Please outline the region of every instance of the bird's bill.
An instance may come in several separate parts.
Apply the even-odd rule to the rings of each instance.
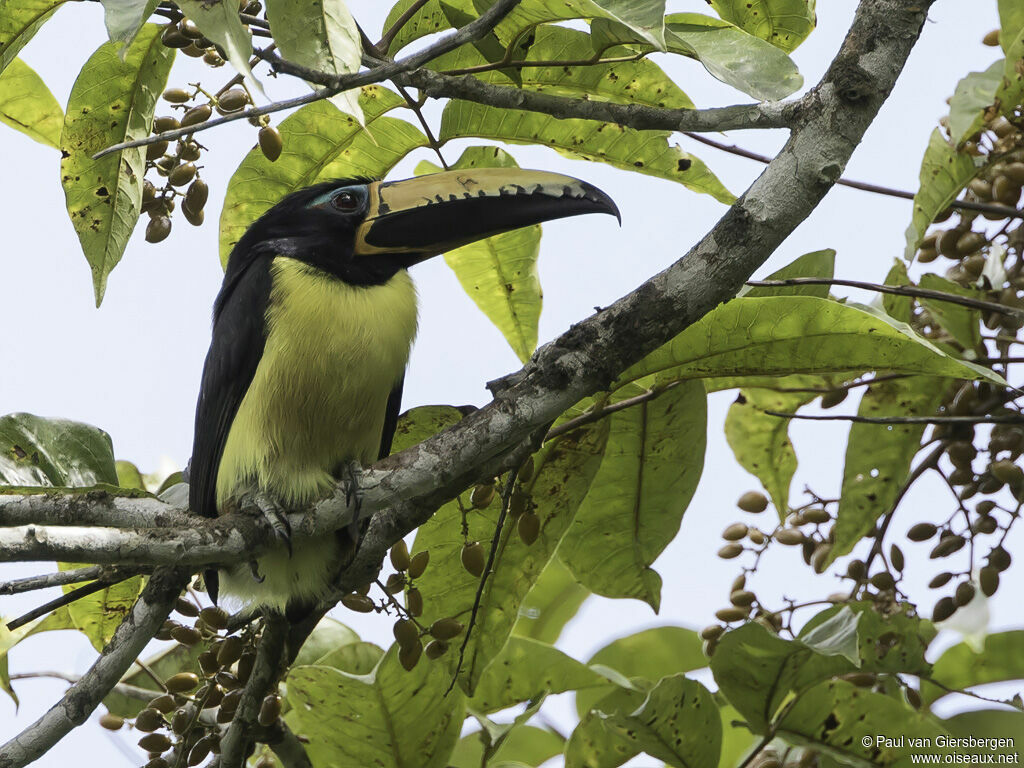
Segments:
[[[356,233],[355,253],[360,255],[408,253],[410,265],[477,240],[540,222],[587,213],[607,213],[619,217],[619,211],[609,196],[599,189],[579,179],[549,172],[511,168],[486,168],[443,172],[400,181],[380,181],[369,184],[368,214]]]

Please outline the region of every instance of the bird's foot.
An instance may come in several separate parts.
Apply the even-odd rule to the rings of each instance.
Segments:
[[[255,581],[258,583],[264,583],[265,577],[258,571],[258,561],[254,559],[249,562],[250,571],[253,579]]]
[[[258,491],[251,496],[252,506],[270,525],[278,541],[286,547],[290,557],[292,554],[292,530],[284,508],[276,499],[262,491]]]
[[[360,521],[359,516],[364,495],[360,483],[362,468],[358,460],[352,460],[345,463],[344,475],[346,488],[346,505],[352,509],[352,518],[348,526],[349,533],[354,543],[359,540]]]

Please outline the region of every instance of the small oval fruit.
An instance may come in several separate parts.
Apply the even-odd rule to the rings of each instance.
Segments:
[[[743,545],[737,542],[732,542],[725,545],[718,550],[717,556],[722,559],[732,559],[742,554],[744,550]]]
[[[495,486],[492,484],[483,484],[474,487],[470,495],[470,503],[476,509],[485,509],[490,505],[495,495]]]
[[[218,98],[218,111],[225,113],[235,112],[243,108],[249,101],[248,94],[242,89],[231,89],[222,94]]]
[[[406,671],[411,671],[417,664],[423,652],[423,644],[418,640],[414,643],[405,647],[400,647],[399,652],[399,662]]]
[[[166,735],[162,733],[150,733],[143,737],[138,741],[138,745],[143,749],[149,752],[161,753],[169,749],[172,743],[170,738]]]
[[[199,613],[199,608],[192,602],[184,598],[178,598],[175,604],[175,610],[180,614],[192,618],[198,617]]]
[[[209,190],[207,184],[201,179],[195,179],[190,185],[186,192],[183,204],[183,208],[187,209],[195,213],[201,212],[205,206],[208,199]]]
[[[274,126],[265,126],[258,132],[258,143],[264,155],[269,161],[274,162],[280,157],[283,147],[283,140],[279,131]]]
[[[342,597],[341,601],[344,606],[349,609],[356,612],[365,613],[373,612],[375,608],[375,602],[369,597],[357,594],[348,594]]]
[[[756,601],[756,594],[748,590],[737,590],[730,594],[730,601],[734,606],[741,607],[749,607]]]
[[[159,215],[150,219],[146,227],[145,240],[151,243],[159,243],[168,237],[171,230],[171,219],[165,215]]]
[[[245,646],[243,641],[238,635],[231,635],[224,639],[217,651],[217,661],[221,667],[228,667],[240,659]]]
[[[919,542],[925,541],[935,536],[939,530],[934,524],[928,523],[919,523],[912,526],[907,533],[907,538],[912,541]]]
[[[903,572],[905,567],[905,557],[901,549],[896,544],[892,544],[890,548],[890,562],[897,571]]]
[[[182,645],[190,647],[195,645],[202,640],[202,634],[197,630],[192,627],[184,626],[178,626],[171,630],[171,638]]]
[[[256,657],[255,651],[250,648],[243,653],[236,666],[236,675],[238,679],[243,685],[247,683],[253,669]]]
[[[735,523],[728,526],[721,535],[724,540],[731,541],[737,541],[744,538],[747,534],[749,529],[748,526],[742,523]]]
[[[243,693],[242,689],[235,689],[225,694],[222,700],[220,707],[222,711],[234,712],[237,708],[242,694]]]
[[[509,513],[513,518],[517,518],[524,514],[529,509],[530,495],[523,490],[522,486],[516,485],[509,499]]]
[[[182,212],[188,223],[194,226],[200,226],[204,223],[205,214],[201,209],[197,214],[187,207],[183,205]]]
[[[1001,546],[997,546],[991,550],[988,556],[989,565],[995,568],[1000,572],[1007,570],[1010,566],[1012,561],[1011,555],[1006,549]]]
[[[192,43],[192,40],[182,34],[176,25],[170,25],[165,28],[161,34],[161,41],[164,46],[171,48],[178,49],[186,47]]]
[[[404,540],[400,540],[391,547],[390,554],[390,559],[393,566],[397,571],[405,571],[409,568],[411,561],[408,548]]]
[[[169,694],[163,694],[154,698],[148,703],[147,708],[152,708],[162,713],[166,714],[174,710],[177,705],[175,698]]]
[[[895,580],[892,574],[887,571],[882,571],[872,575],[869,580],[870,584],[880,590],[885,591],[894,589],[895,585]]]
[[[990,47],[995,47],[1000,45],[1000,29],[993,29],[985,34],[982,39],[983,44]]]
[[[199,739],[192,747],[188,754],[187,762],[187,766],[196,766],[203,762],[212,750],[215,744],[215,738],[211,735],[206,735]]]
[[[962,235],[957,241],[956,247],[957,251],[960,255],[967,255],[979,250],[986,242],[985,236],[977,232],[969,231]]]
[[[954,596],[954,601],[958,607],[963,607],[972,601],[976,593],[976,588],[971,582],[961,582],[957,587]]]
[[[420,591],[415,587],[408,590],[406,594],[406,608],[409,614],[414,617],[421,616],[423,609],[423,600]]]
[[[716,640],[724,633],[725,628],[718,624],[714,624],[706,627],[701,631],[700,635],[703,640]]]
[[[816,546],[810,558],[810,564],[816,573],[823,573],[828,566],[830,556],[833,548],[831,544],[825,543],[821,543]]]
[[[951,580],[953,574],[949,572],[942,572],[933,577],[929,584],[928,583],[929,588],[935,589],[940,588]]]
[[[859,559],[855,559],[848,562],[846,573],[847,577],[857,581],[860,581],[865,576],[866,570],[865,563]]]
[[[446,642],[439,640],[432,640],[424,647],[424,653],[428,659],[434,660],[440,657],[446,653],[449,647]]]
[[[738,607],[728,607],[717,610],[715,616],[720,620],[727,623],[744,620],[749,612],[747,609]]]
[[[200,612],[200,616],[205,623],[212,629],[217,630],[221,630],[226,628],[228,624],[228,614],[224,609],[217,606],[212,606],[204,608]]]
[[[804,534],[800,531],[794,528],[787,528],[781,530],[774,534],[774,539],[779,543],[784,545],[791,546],[802,544],[805,538]]]
[[[192,94],[187,90],[180,88],[170,88],[163,91],[162,98],[169,103],[178,104],[187,102],[192,98]]]
[[[951,617],[955,612],[957,608],[953,598],[947,596],[940,599],[933,608],[932,621],[937,622],[943,621]]]
[[[539,516],[532,512],[528,512],[523,514],[519,519],[517,526],[517,531],[521,540],[528,546],[532,545],[537,539],[540,532],[541,524]]]
[[[174,712],[171,722],[171,728],[173,732],[179,735],[183,733],[188,726],[191,719],[188,711],[184,708],[180,708]]]
[[[162,116],[154,119],[153,126],[153,133],[156,134],[162,133],[180,128],[180,122],[174,116]]]
[[[831,520],[831,516],[825,509],[818,507],[813,507],[807,509],[802,512],[802,516],[805,522],[815,524],[823,524],[828,522]]]
[[[419,640],[419,631],[416,625],[413,621],[406,619],[401,619],[394,624],[393,629],[393,633],[396,640],[402,647],[410,645]]]
[[[197,169],[193,163],[182,163],[171,170],[168,176],[168,182],[173,186],[179,187],[190,183],[195,177]]]
[[[966,540],[961,535],[951,535],[941,540],[931,551],[929,555],[930,559],[937,559],[945,557],[958,551],[966,544]]]
[[[476,577],[480,577],[484,570],[486,563],[486,557],[482,546],[479,542],[475,541],[464,544],[461,553],[461,561],[463,566],[467,572]]]
[[[200,124],[208,120],[212,114],[212,107],[208,104],[201,104],[188,110],[181,118],[180,124],[182,128]]]
[[[102,727],[108,730],[115,731],[123,727],[125,721],[123,717],[107,712],[100,716],[99,723]]]
[[[203,35],[193,20],[185,18],[180,21],[178,27],[181,34],[193,40],[196,40],[202,37]]]
[[[201,147],[197,142],[193,141],[187,142],[179,142],[179,155],[181,160],[189,162],[193,162],[199,159],[201,155]]]
[[[140,711],[136,717],[134,727],[140,731],[146,733],[155,731],[165,725],[165,721],[160,710],[150,706]]]
[[[535,472],[535,465],[534,458],[532,455],[527,457],[519,468],[517,474],[517,480],[521,483],[528,484],[533,477]]]
[[[979,573],[979,581],[982,592],[986,597],[990,597],[995,594],[998,589],[1000,578],[999,571],[991,566],[984,566]]]
[[[165,681],[165,686],[170,693],[184,693],[192,690],[197,687],[200,681],[197,674],[189,672],[182,672],[172,676]]]
[[[768,505],[768,499],[764,494],[756,491],[748,491],[741,496],[737,502],[737,507],[743,511],[750,513],[759,513],[764,511]]]
[[[257,720],[261,726],[268,727],[276,722],[281,713],[282,703],[279,695],[273,693],[268,695],[263,700],[259,712]]]
[[[410,579],[415,579],[420,577],[425,571],[429,562],[430,555],[428,549],[414,554],[411,558],[410,565],[408,571],[408,575]]]
[[[463,624],[456,619],[450,617],[437,620],[431,625],[429,632],[431,636],[438,640],[449,640],[457,636],[462,632],[464,628]]]
[[[167,150],[170,143],[165,140],[146,145],[146,161],[154,162],[163,156]]]
[[[215,67],[220,67],[225,64],[225,60],[219,56],[219,54],[214,51],[208,50],[204,53],[203,60],[208,66]]]
[[[406,583],[406,577],[401,573],[393,573],[388,577],[384,588],[387,593],[393,595],[400,593],[404,590]]]

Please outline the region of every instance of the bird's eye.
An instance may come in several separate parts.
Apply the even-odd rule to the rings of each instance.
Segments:
[[[341,211],[354,211],[359,207],[360,203],[358,196],[352,192],[348,191],[342,191],[332,199],[332,203],[335,208]]]

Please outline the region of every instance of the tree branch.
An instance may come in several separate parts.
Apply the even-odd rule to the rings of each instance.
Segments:
[[[997,312],[1008,315],[1024,316],[1024,310],[995,302],[970,298],[942,291],[921,288],[914,286],[891,286],[862,281],[826,278],[802,277],[777,280],[746,281],[746,285],[756,287],[786,287],[804,285],[835,285],[858,288],[881,293],[931,299],[972,308]]]
[[[798,419],[818,421],[845,421],[857,423],[889,425],[890,424],[1024,424],[1024,415],[998,415],[989,414],[957,416],[886,417],[866,417],[855,415],[814,415],[763,410],[768,415],[790,419]]]
[[[44,754],[73,729],[84,722],[100,702],[112,689],[135,660],[165,620],[187,580],[189,574],[181,569],[163,568],[156,571],[111,640],[93,665],[46,714],[0,748],[0,768],[21,768]]]
[[[108,581],[115,580],[140,574],[148,571],[140,568],[125,569],[107,566],[89,566],[71,570],[17,579],[6,582],[0,582],[0,595],[8,595],[15,594],[99,579]]]
[[[136,701],[147,702],[151,701],[157,692],[150,689],[124,683],[117,683],[111,690],[115,693]],[[9,679],[13,681],[17,680],[40,679],[46,678],[59,679],[73,684],[79,682],[83,676],[51,671],[37,671],[39,672],[10,674]]]

